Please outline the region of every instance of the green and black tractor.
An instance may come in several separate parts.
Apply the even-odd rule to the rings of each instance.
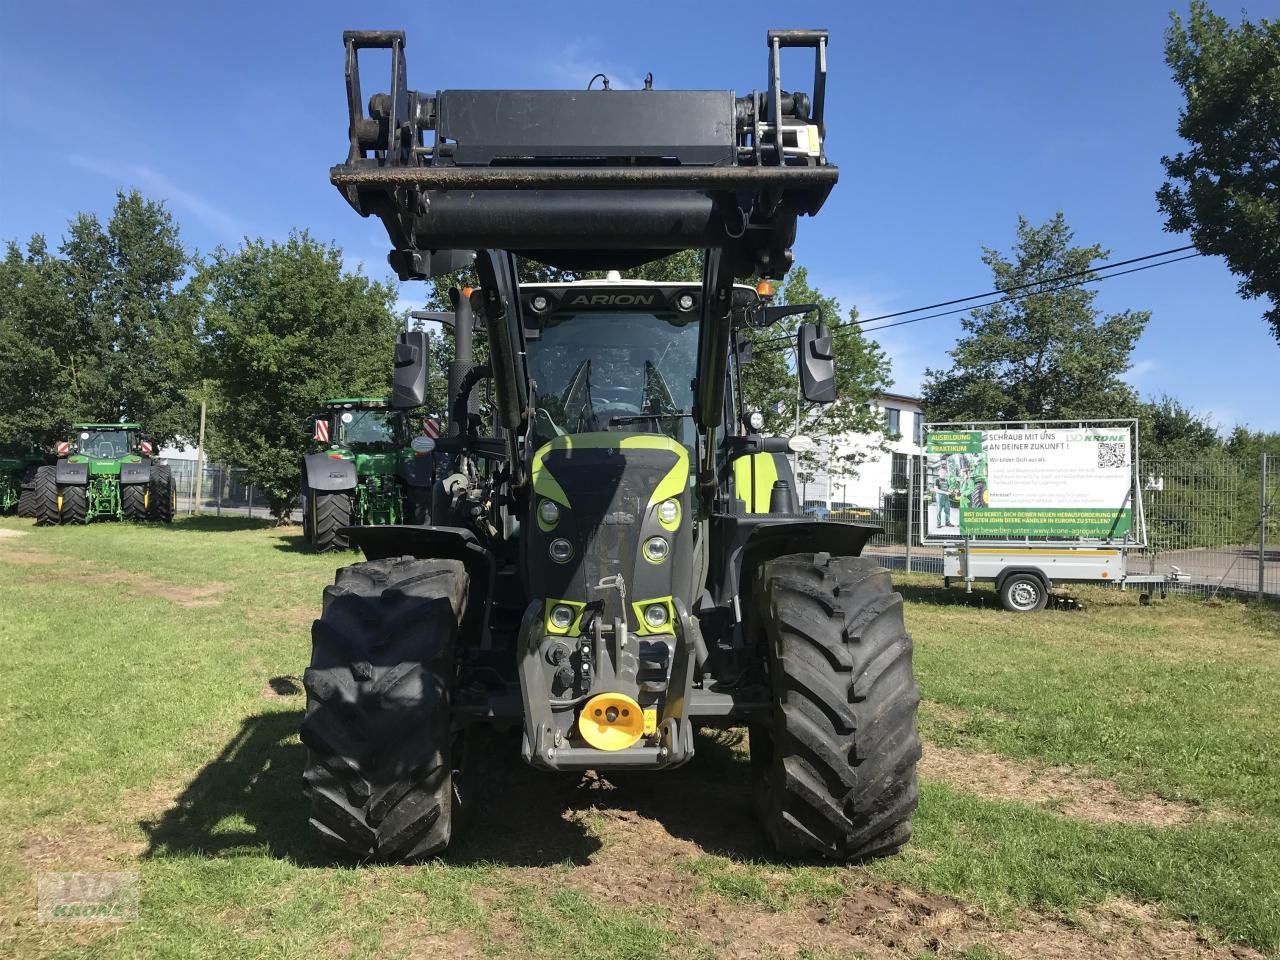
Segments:
[[[37,470],[50,462],[50,457],[31,443],[9,442],[0,444],[0,514],[14,513],[20,517],[31,517],[35,515],[35,482]]]
[[[152,461],[153,444],[142,435],[141,428],[137,423],[72,423],[73,438],[56,444],[56,464],[38,467],[34,481],[34,514],[38,525],[83,524],[100,519],[171,522],[177,511],[177,488],[169,467]]]
[[[743,403],[740,341],[746,332],[814,309],[770,304],[748,281],[785,275],[799,216],[817,214],[838,176],[824,155],[825,30],[769,31],[769,88],[740,98],[731,91],[413,91],[406,83],[403,33],[387,31],[345,33],[351,152],[330,178],[358,213],[381,217],[394,247],[389,261],[403,279],[429,279],[473,263],[479,286],[456,300],[450,430],[435,446],[452,464],[434,485],[429,523],[346,528],[367,559],[338,570],[314,627],[302,737],[311,831],[327,847],[355,860],[399,861],[439,853],[455,838],[485,793],[475,770],[478,725],[521,731],[511,755],[547,771],[662,771],[692,760],[700,727],[747,727],[752,803],[762,830],[782,855],[853,860],[892,853],[908,840],[917,799],[917,690],[901,601],[885,568],[860,554],[875,525],[817,520],[800,514],[786,454],[802,448],[802,438],[764,436]],[[835,399],[831,332],[802,322],[795,339],[800,390],[810,404]],[[405,333],[395,347],[393,405],[410,410],[425,397],[429,367],[425,334]],[[629,281],[621,272],[684,248],[704,251],[703,280],[692,284]],[[363,103],[358,60],[365,47],[391,52],[391,89]],[[811,51],[816,68],[810,93],[784,91],[778,68],[784,47]],[[521,285],[518,260],[525,258],[603,280]],[[492,391],[493,426],[468,415],[468,394],[484,381]],[[474,366],[457,334],[480,321],[489,362]]]
[[[418,524],[428,521],[434,475],[434,422],[393,407],[387,398],[358,398],[331,399],[309,420],[317,451],[304,457],[302,502],[304,535],[318,552],[348,548],[347,526]]]

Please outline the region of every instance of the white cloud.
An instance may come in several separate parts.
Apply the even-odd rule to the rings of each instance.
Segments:
[[[140,187],[147,193],[157,195],[168,200],[176,207],[188,213],[223,241],[235,245],[243,239],[247,232],[233,215],[203,197],[180,186],[165,175],[145,165],[130,163],[121,163],[78,155],[71,155],[68,159],[72,165],[112,180]]]
[[[568,42],[555,56],[544,61],[543,69],[555,85],[569,89],[584,89],[595,74],[602,73],[608,76],[612,89],[640,89],[643,85],[644,74],[631,67],[610,61],[596,50],[597,43],[593,40],[576,40]],[[596,81],[594,88],[600,90],[600,82]]]

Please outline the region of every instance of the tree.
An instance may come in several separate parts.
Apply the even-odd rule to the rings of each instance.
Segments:
[[[1242,278],[1238,288],[1244,298],[1268,297],[1273,307],[1263,315],[1280,341],[1280,21],[1243,22],[1234,30],[1201,0],[1193,0],[1186,24],[1175,14],[1166,35],[1166,60],[1186,98],[1177,129],[1190,149],[1162,159],[1168,179],[1156,195],[1170,232],[1189,232],[1199,252],[1223,256],[1231,271]]]
[[[195,409],[184,392],[196,373],[195,303],[182,283],[191,263],[171,217],[161,204],[145,200],[136,192],[120,192],[106,229],[93,215],[82,213],[72,220],[57,255],[50,254],[43,236],[31,237],[25,255],[15,243],[9,243],[0,278],[0,429],[43,444],[64,435],[73,420],[139,420],[151,438],[161,443],[191,434]]]
[[[251,240],[234,252],[218,249],[196,279],[202,296],[201,331],[206,340],[207,370],[217,383],[219,414],[207,440],[213,459],[244,466],[250,479],[266,493],[273,514],[282,521],[295,503],[300,483],[301,459],[310,442],[303,422],[327,396],[384,395],[389,389],[392,347],[402,322],[392,311],[395,295],[392,285],[343,271],[341,252],[334,245],[321,244],[305,233],[291,235],[285,243]]]
[[[991,248],[984,248],[982,260],[992,270],[997,290],[1018,292],[1016,300],[998,302],[975,309],[962,322],[965,333],[949,353],[953,363],[949,370],[926,370],[923,397],[928,416],[934,421],[1075,419],[1131,416],[1138,400],[1121,376],[1130,366],[1130,354],[1150,317],[1149,312],[1128,310],[1101,318],[1093,305],[1097,291],[1051,278],[1082,271],[1109,254],[1098,245],[1072,246],[1073,235],[1060,212],[1044,224],[1036,227],[1020,216],[1011,260]]]
[[[1164,394],[1159,397],[1142,403],[1138,411],[1140,450],[1142,461],[1191,460],[1213,455],[1221,450],[1222,444],[1216,427],[1207,417],[1192,410],[1170,395]]]

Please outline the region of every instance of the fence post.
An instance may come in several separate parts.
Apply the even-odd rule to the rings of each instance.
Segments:
[[[1265,595],[1266,530],[1266,525],[1269,505],[1267,500],[1268,488],[1268,456],[1265,452],[1260,454],[1260,499],[1258,549],[1258,572],[1257,589],[1258,599],[1262,600]]]
[[[907,498],[906,505],[907,509],[906,528],[906,549],[905,564],[907,573],[912,571],[912,551],[914,475],[914,456],[909,454],[907,458]]]
[[[249,518],[253,518],[254,500],[254,486],[251,481],[248,491],[248,514]]]

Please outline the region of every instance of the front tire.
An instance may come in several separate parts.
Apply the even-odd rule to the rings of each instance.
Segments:
[[[37,526],[55,525],[61,522],[58,500],[59,493],[56,481],[56,468],[51,465],[38,467],[35,476],[33,490],[33,513]]]
[[[921,753],[915,718],[920,695],[911,671],[912,642],[903,625],[901,596],[893,591],[890,573],[868,558],[839,558],[823,553],[783,556],[764,565],[755,618],[767,647],[773,707],[772,724],[752,724],[749,737],[756,813],[774,847],[784,856],[819,856],[842,861],[863,860],[896,852],[911,837],[911,817],[918,800],[916,765]]]
[[[125,520],[139,522],[147,519],[147,494],[148,488],[142,484],[127,484],[120,487],[120,497],[122,514]]]
[[[58,487],[58,496],[61,500],[60,517],[60,522],[68,524],[85,524],[87,520],[87,487],[78,485]]]
[[[352,495],[347,492],[319,492],[312,490],[309,496],[309,503],[311,510],[310,527],[311,541],[315,550],[321,552],[347,549],[349,545],[347,535],[340,533],[340,529],[350,525],[352,502]]]
[[[171,524],[177,512],[177,487],[170,468],[166,466],[153,466],[151,471],[147,512],[150,520]]]
[[[300,736],[308,751],[304,776],[305,791],[311,803],[310,831],[320,843],[346,857],[384,862],[413,860],[441,852],[458,832],[470,807],[465,736],[451,727],[450,694],[456,674],[459,627],[467,601],[468,579],[461,561],[405,558],[363,562],[337,570],[334,586],[325,589],[323,614],[313,627],[313,661],[303,677],[308,699]]]

